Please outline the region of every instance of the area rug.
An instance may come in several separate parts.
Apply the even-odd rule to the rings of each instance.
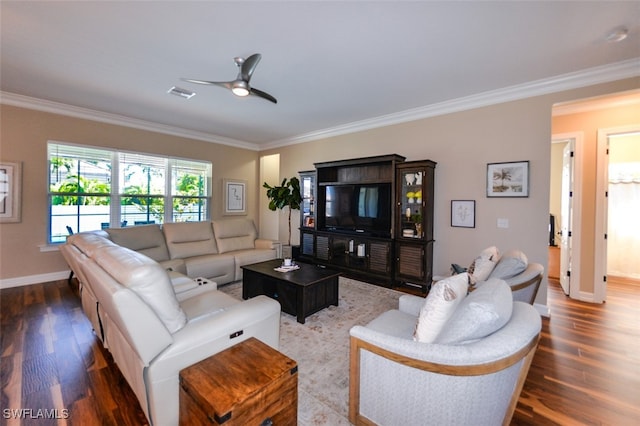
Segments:
[[[298,425],[303,426],[330,425],[349,425],[348,416],[349,360],[349,329],[355,325],[364,325],[385,311],[398,308],[398,299],[403,293],[393,290],[341,277],[339,281],[339,305],[327,308],[306,318],[305,324],[298,323],[295,317],[281,312],[280,343],[280,351],[297,362],[299,370],[298,385]],[[241,300],[242,282],[220,286],[219,290]]]

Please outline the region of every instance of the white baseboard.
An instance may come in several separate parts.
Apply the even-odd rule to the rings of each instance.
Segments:
[[[592,292],[579,291],[577,297],[576,301],[577,300],[590,303],[597,303],[595,298],[595,294],[596,293]]]
[[[43,274],[32,275],[13,278],[4,279],[0,279],[0,289],[10,288],[35,284],[63,279],[67,279],[70,273],[70,269],[65,271],[61,271]]]

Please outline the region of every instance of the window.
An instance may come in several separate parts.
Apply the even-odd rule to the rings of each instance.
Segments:
[[[49,171],[48,199],[49,203],[49,243],[64,242],[69,233],[153,223],[208,220],[210,211],[212,166],[210,162],[154,156],[140,153],[120,152],[96,148],[49,142],[48,147]]]

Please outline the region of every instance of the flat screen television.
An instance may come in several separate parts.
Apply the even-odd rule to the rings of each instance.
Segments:
[[[325,204],[324,229],[338,231],[360,233],[372,236],[390,237],[391,231],[391,183],[380,183],[378,184],[361,184],[327,185],[325,189]]]

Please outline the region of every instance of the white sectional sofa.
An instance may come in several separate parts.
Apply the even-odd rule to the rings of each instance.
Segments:
[[[267,242],[253,241],[253,245],[266,248],[250,248],[252,234],[238,235],[240,230],[250,228],[244,219],[230,221],[228,230],[219,222],[218,240],[213,235],[214,224],[208,222],[143,226],[125,229],[82,233],[70,236],[60,250],[78,278],[83,309],[103,345],[110,353],[137,397],[150,423],[154,425],[177,425],[179,418],[179,371],[249,337],[255,337],[277,349],[279,341],[280,304],[264,295],[241,302],[219,291],[215,282],[194,280],[187,275],[232,281],[239,278],[238,265],[275,257],[275,250],[267,247]]]
[[[117,244],[142,253],[156,261],[166,268],[193,278],[200,277],[210,279],[220,285],[243,279],[241,266],[276,258],[279,244],[273,241],[258,238],[256,229],[252,220],[242,218],[214,220],[210,222],[187,222],[146,225],[131,227],[106,229],[103,234]]]

